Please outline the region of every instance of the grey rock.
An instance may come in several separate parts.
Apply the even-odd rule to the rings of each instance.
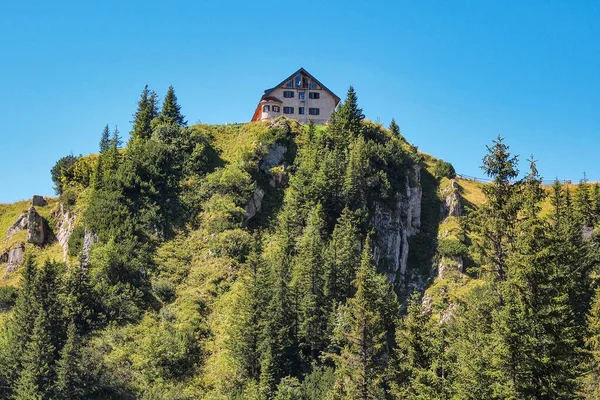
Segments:
[[[22,213],[8,230],[7,233],[7,240],[9,239],[16,233],[27,228],[28,224],[28,214],[26,213]]]
[[[421,205],[422,191],[420,184],[420,165],[414,165],[410,176],[406,176],[405,191],[392,210],[382,204],[376,204],[373,219],[373,224],[378,237],[374,247],[374,257],[378,266],[387,265],[386,274],[391,282],[399,282],[401,277],[406,274],[409,248],[408,239],[418,233],[420,228]],[[416,185],[411,185],[411,182],[416,182]]]
[[[451,270],[451,269],[455,269],[462,274],[464,269],[464,262],[462,256],[458,256],[450,259],[444,257],[439,261],[438,268],[438,279],[445,279],[447,272]],[[450,263],[449,261],[453,261]]]
[[[46,237],[46,225],[45,221],[37,212],[35,208],[32,205],[27,212],[27,226],[28,232],[27,241],[34,244],[41,245],[45,243]]]
[[[259,168],[266,173],[270,175],[270,169],[281,164],[283,162],[285,155],[287,151],[287,147],[281,144],[277,143],[273,143],[269,148],[268,152],[263,158],[260,163]]]
[[[253,195],[249,202],[248,202],[244,208],[246,212],[247,216],[247,220],[249,220],[255,216],[261,209],[262,205],[262,201],[265,193],[264,190],[257,186],[254,191]]]
[[[94,244],[98,242],[98,238],[97,235],[86,228],[84,231],[84,235],[82,249],[82,257],[81,262],[82,266],[88,266],[90,258],[91,250]]]
[[[8,273],[15,271],[23,262],[24,257],[25,253],[25,247],[23,243],[18,243],[12,247],[1,254],[0,255],[0,263],[6,263],[8,264],[2,279],[6,279]]]
[[[441,219],[446,218],[450,216],[458,217],[462,215],[462,206],[459,193],[459,187],[457,182],[453,178],[450,183],[450,187],[443,190],[441,194],[443,198],[441,206],[440,205]]]
[[[593,237],[594,232],[594,228],[592,227],[585,226],[583,227],[582,228],[582,238],[586,241],[591,241]]]
[[[70,211],[65,209],[62,202],[58,207],[53,213],[53,217],[55,224],[56,239],[63,249],[63,261],[68,261],[68,243],[71,235],[73,231],[76,218],[76,216],[72,215]]]
[[[291,132],[291,128],[288,121],[286,117],[281,117],[276,119],[268,126],[271,128],[281,128],[285,130],[286,134],[288,134]]]
[[[47,205],[47,201],[45,200],[43,196],[38,195],[34,195],[32,199],[32,206],[36,206],[43,207]]]

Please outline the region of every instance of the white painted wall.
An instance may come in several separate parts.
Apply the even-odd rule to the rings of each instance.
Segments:
[[[312,119],[315,124],[325,125],[331,113],[335,108],[335,99],[328,91],[312,89],[278,88],[268,95],[273,96],[282,101],[280,113],[273,113],[272,111],[268,113],[262,113],[261,120],[269,120],[281,115],[290,118],[295,119],[302,123],[308,123],[308,119]],[[320,115],[316,116],[309,115],[309,108],[320,108]],[[294,114],[283,114],[283,107],[294,107]],[[288,90],[294,92],[294,98],[284,98],[283,92]],[[313,92],[320,93],[320,99],[309,99],[309,92]],[[299,107],[305,107],[305,115],[298,114]],[[300,100],[299,96],[299,92],[305,92],[305,100]]]

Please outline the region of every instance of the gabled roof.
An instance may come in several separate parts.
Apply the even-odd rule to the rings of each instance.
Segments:
[[[296,71],[288,77],[278,84],[272,88],[265,90],[264,95],[268,95],[275,90],[283,85],[288,81],[295,77],[298,73],[302,73],[306,75],[310,78],[316,83],[333,96],[335,100],[336,107],[340,100],[340,98],[334,93],[309,73],[302,67]]]

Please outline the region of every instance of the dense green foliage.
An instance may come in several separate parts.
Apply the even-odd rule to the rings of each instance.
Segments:
[[[482,186],[483,204],[464,204],[465,216],[440,216],[440,207],[456,173],[451,164],[421,154],[403,138],[394,120],[388,129],[366,120],[352,87],[324,129],[287,120],[226,126],[196,125],[188,127],[171,86],[159,111],[156,94],[145,87],[138,103],[130,139],[123,149],[118,129],[103,128],[98,155],[61,158],[51,172],[62,202],[79,215],[69,241],[70,265],[28,257],[21,269],[19,288],[0,287],[0,398],[143,399],[547,399],[598,398],[600,391],[600,306],[597,225],[600,221],[600,187],[582,181],[574,191],[558,182],[551,188],[543,188],[533,157],[527,175],[518,181],[518,159],[499,136],[487,150],[482,168],[493,182]],[[405,240],[411,246],[399,271],[384,246],[394,242],[400,260]],[[412,217],[406,203],[421,201],[420,231],[409,224]],[[540,208],[547,196],[550,210]]]

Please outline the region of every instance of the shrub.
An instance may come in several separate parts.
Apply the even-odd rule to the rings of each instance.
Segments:
[[[68,251],[70,256],[75,257],[79,255],[83,247],[84,236],[85,234],[85,230],[83,226],[77,226],[73,231],[69,238],[68,245]]]
[[[466,255],[468,250],[465,244],[464,244],[458,240],[454,239],[443,239],[438,242],[438,246],[437,250],[439,255],[443,257],[456,257]]]
[[[247,232],[238,228],[239,229],[227,230],[218,234],[214,238],[210,243],[210,249],[216,256],[227,257],[243,262],[246,258],[250,251],[251,235]]]
[[[438,179],[445,177],[449,179],[452,179],[456,177],[456,173],[454,168],[451,163],[441,160],[436,160],[435,165],[434,163],[432,174]]]
[[[175,287],[173,283],[165,279],[160,279],[153,283],[153,289],[155,294],[165,303],[170,303],[175,299],[176,295],[176,291]]]
[[[14,287],[10,286],[4,286],[0,288],[0,311],[4,311],[8,310],[13,307],[16,301],[18,293],[18,289]]]

